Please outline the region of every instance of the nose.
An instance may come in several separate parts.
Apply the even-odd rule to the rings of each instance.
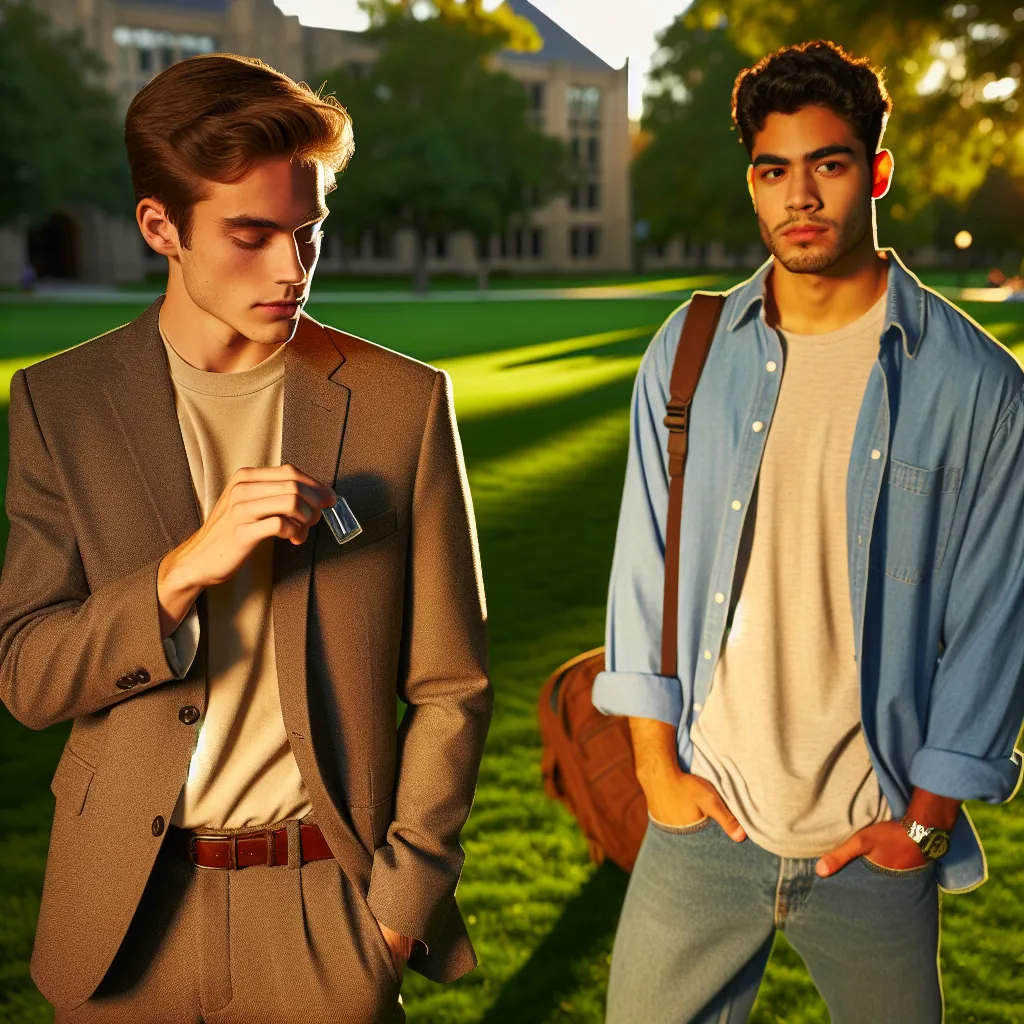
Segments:
[[[786,210],[795,214],[806,214],[815,212],[821,209],[822,205],[816,186],[815,180],[812,172],[793,172],[789,177],[786,199]]]
[[[307,282],[307,276],[315,262],[316,253],[312,246],[302,246],[294,237],[282,240],[282,244],[278,247],[273,268],[275,284],[294,287],[299,290],[303,290]],[[303,261],[304,255],[308,262],[308,267]],[[303,249],[312,250],[306,255]]]

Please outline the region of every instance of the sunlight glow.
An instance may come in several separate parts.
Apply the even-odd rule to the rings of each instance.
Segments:
[[[544,404],[597,388],[635,375],[641,357],[639,353],[602,357],[587,351],[596,347],[651,336],[658,325],[647,326],[603,333],[438,361],[434,364],[451,374],[457,414],[460,423]]]
[[[1018,79],[1011,77],[1005,77],[998,80],[989,82],[982,88],[982,98],[986,101],[1003,101],[1009,98],[1017,90],[1019,83]]]

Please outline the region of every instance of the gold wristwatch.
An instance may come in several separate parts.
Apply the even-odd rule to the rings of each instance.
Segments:
[[[917,843],[922,854],[927,859],[936,860],[940,858],[947,852],[949,845],[949,833],[936,827],[926,827],[908,817],[903,817],[900,822],[912,840]]]

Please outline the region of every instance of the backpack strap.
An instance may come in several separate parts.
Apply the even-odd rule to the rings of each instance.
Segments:
[[[664,422],[669,430],[668,446],[669,464],[669,496],[666,528],[661,675],[671,677],[677,675],[678,590],[684,472],[686,459],[690,406],[726,300],[724,296],[704,293],[694,293],[691,298],[672,369],[669,398]]]

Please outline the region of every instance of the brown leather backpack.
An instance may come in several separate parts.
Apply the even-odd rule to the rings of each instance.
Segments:
[[[576,818],[589,843],[591,860],[599,864],[607,857],[628,872],[632,870],[648,823],[646,800],[635,773],[633,749],[627,716],[605,716],[591,703],[594,677],[605,668],[604,647],[583,653],[560,666],[548,679],[540,691],[538,709],[542,746],[542,771],[546,793],[553,799],[559,799]],[[668,444],[670,485],[666,534],[665,575],[661,675],[672,677],[677,673],[678,584],[682,502],[690,406],[725,301],[722,295],[693,293],[673,366],[665,424],[670,430]]]

